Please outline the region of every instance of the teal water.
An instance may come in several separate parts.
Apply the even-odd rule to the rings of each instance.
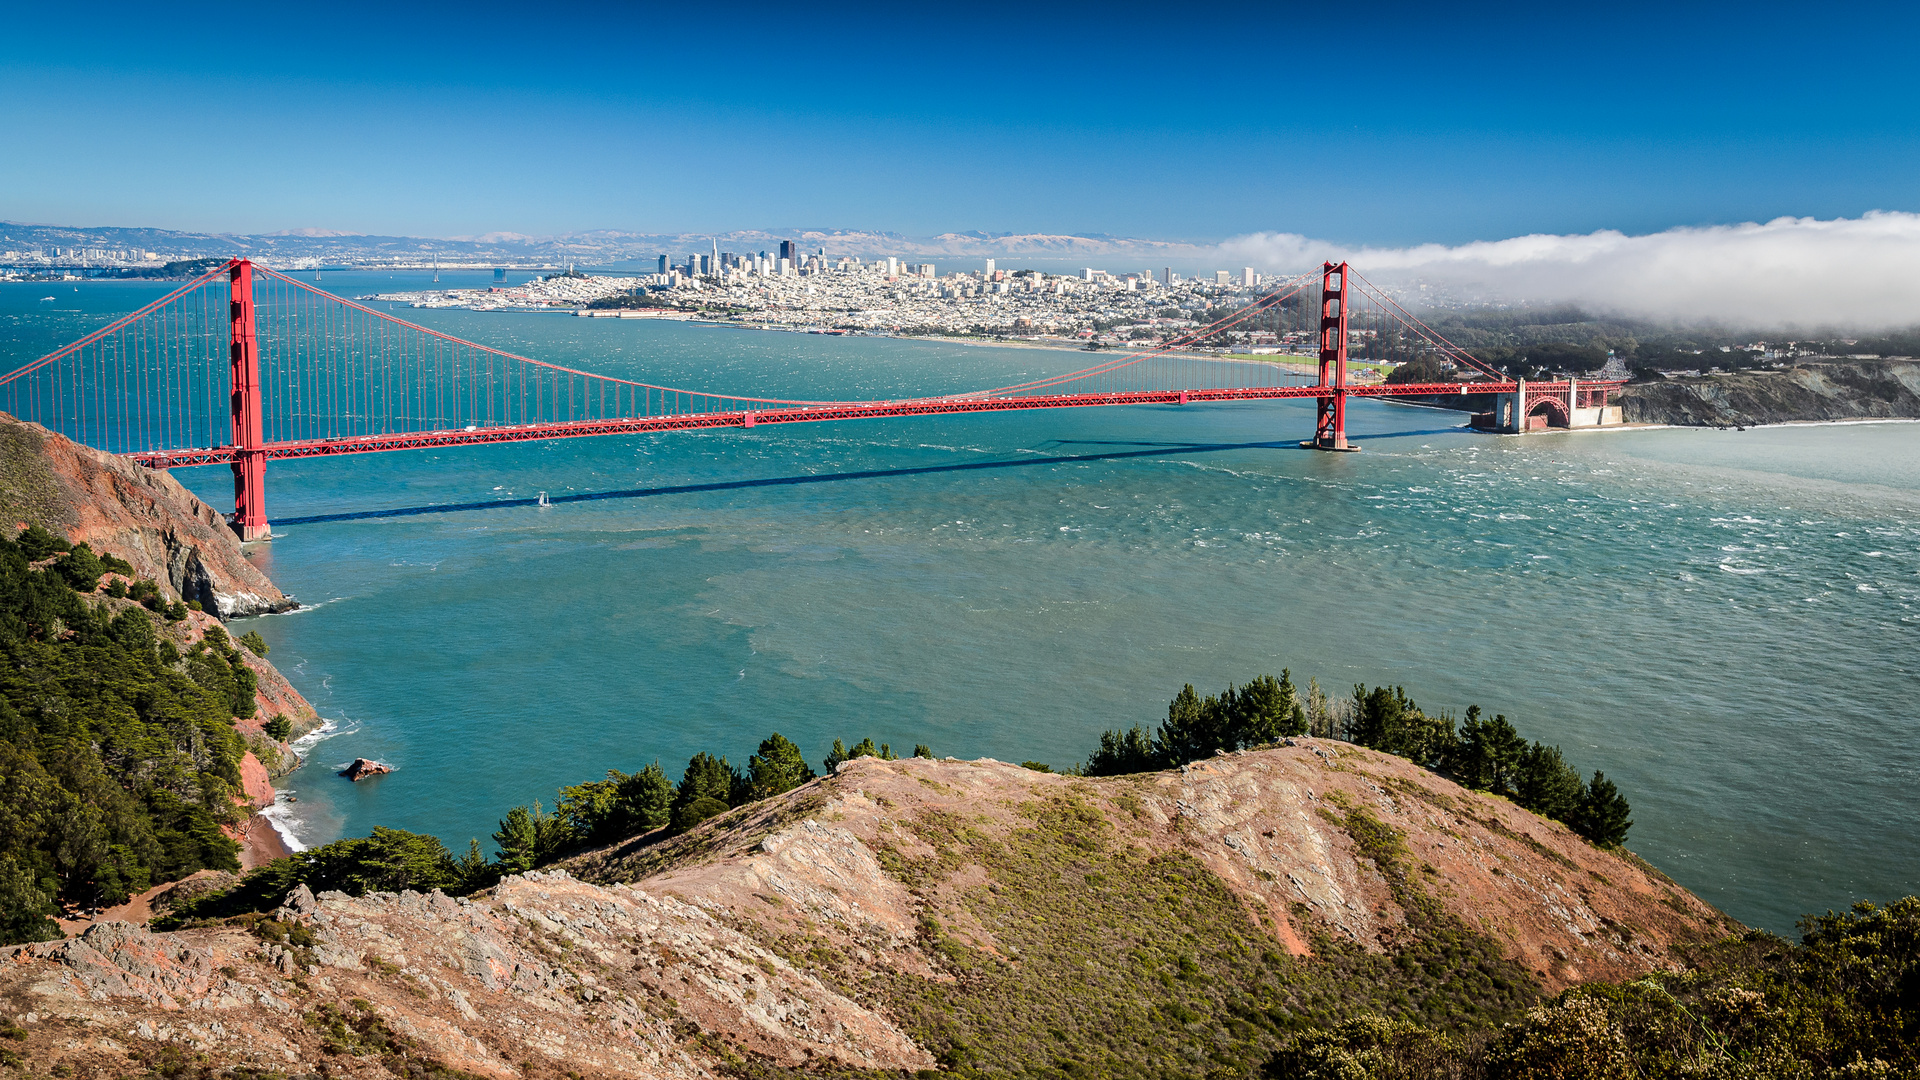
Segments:
[[[313,844],[385,824],[436,833],[457,849],[489,833],[506,806],[658,758],[673,773],[701,748],[742,761],[769,730],[787,733],[817,761],[834,737],[928,744],[940,755],[1074,763],[1107,727],[1155,723],[1183,681],[1207,690],[1284,666],[1337,692],[1357,681],[1402,683],[1426,709],[1484,706],[1618,782],[1634,804],[1633,848],[1736,918],[1786,933],[1801,913],[1920,890],[1914,652],[1920,621],[1920,425],[1896,424],[1718,431],[1654,430],[1513,438],[1466,434],[1453,413],[1360,402],[1351,412],[1363,454],[1322,456],[1293,448],[1312,423],[1311,403],[1244,404],[905,419],[407,453],[271,466],[268,509],[282,534],[258,560],[306,609],[235,626],[261,631],[280,667],[338,728],[289,781],[297,836]],[[774,396],[880,396],[977,388],[1078,366],[1084,355],[530,315],[405,312],[470,338],[615,375]],[[49,286],[0,286],[0,345],[14,359],[60,329],[33,305]],[[524,498],[622,492],[594,501],[287,524],[311,516]],[[84,286],[77,322],[151,298],[131,286]],[[356,755],[395,763],[395,774],[354,786],[331,773]],[[178,474],[217,506],[232,498],[223,469]]]

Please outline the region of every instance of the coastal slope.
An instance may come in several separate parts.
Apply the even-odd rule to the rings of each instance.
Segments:
[[[1909,360],[1852,360],[1802,364],[1780,371],[1759,371],[1638,383],[1624,388],[1619,396],[1626,422],[1689,426],[1747,426],[1773,423],[1920,418],[1920,362]]]
[[[0,519],[15,527],[36,524],[71,541],[115,554],[131,563],[137,575],[165,585],[182,600],[199,602],[204,610],[223,618],[287,611],[298,606],[249,562],[222,514],[187,491],[167,472],[149,469],[121,457],[78,444],[43,427],[0,413]]]
[[[1676,964],[1686,949],[1737,927],[1627,852],[1599,850],[1560,826],[1387,755],[1331,741],[1302,739],[1158,773],[1094,780],[988,761],[853,759],[831,776],[733,811],[670,840],[634,837],[456,901],[436,893],[292,894],[278,913],[163,934],[107,923],[77,939],[0,951],[0,1007],[25,1023],[19,1050],[40,1067],[114,1070],[176,1054],[223,1066],[286,1070],[332,1059],[365,1076],[418,1075],[442,1068],[483,1076],[779,1076],[791,1069],[874,1076],[933,1068],[1017,1073],[1024,1066],[1081,1075],[1202,1076],[1222,1060],[1255,1069],[1289,1032],[1377,1010],[1447,1026],[1496,1023],[1576,980],[1629,977]]]

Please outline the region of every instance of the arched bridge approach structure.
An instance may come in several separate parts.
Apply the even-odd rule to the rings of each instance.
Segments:
[[[1274,283],[1245,303],[1211,308],[1208,321],[1161,342],[1061,375],[965,393],[887,400],[794,400],[672,387],[601,375],[468,341],[328,293],[250,260],[234,258],[117,321],[0,377],[0,410],[155,469],[227,463],[234,476],[233,527],[244,541],[267,537],[266,466],[276,460],[603,435],[962,413],[1293,398],[1317,399],[1316,428],[1303,447],[1350,451],[1344,412],[1351,397],[1494,395],[1525,409],[1541,399],[1604,407],[1617,382],[1531,383],[1512,381],[1449,341],[1342,262]],[[1446,382],[1387,385],[1378,376],[1382,364],[1430,358],[1457,376]],[[1239,341],[1270,343],[1264,350],[1193,355]],[[1317,379],[1308,385],[1286,361],[1317,360]]]

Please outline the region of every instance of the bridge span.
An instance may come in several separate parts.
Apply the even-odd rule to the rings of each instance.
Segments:
[[[1475,427],[1512,432],[1620,422],[1609,398],[1618,381],[1511,381],[1440,335],[1344,263],[1324,263],[1314,297],[1312,273],[1281,281],[1244,306],[1164,343],[1066,374],[968,393],[878,401],[783,400],[668,387],[581,371],[467,341],[330,294],[248,260],[235,258],[100,330],[0,377],[0,406],[14,415],[155,469],[227,463],[235,475],[234,529],[245,542],[268,536],[264,477],[268,461],[591,436],[933,415],[1152,404],[1314,398],[1316,426],[1303,448],[1347,452],[1346,405],[1352,397],[1411,397],[1431,401],[1489,395],[1493,408],[1475,417]],[[1291,384],[1292,371],[1251,357],[1195,359],[1178,351],[1239,327],[1318,333],[1318,375],[1313,385]],[[1468,380],[1390,385],[1349,380],[1349,359],[1356,347],[1369,360],[1431,358]]]

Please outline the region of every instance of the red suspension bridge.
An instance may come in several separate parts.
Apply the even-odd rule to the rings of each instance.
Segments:
[[[1495,395],[1494,426],[1512,431],[1595,422],[1619,382],[1529,382],[1509,380],[1439,334],[1343,263],[1322,266],[1316,311],[1312,273],[1283,281],[1244,306],[1164,343],[1067,374],[974,392],[880,401],[789,400],[687,390],[595,374],[470,342],[338,297],[248,260],[232,260],[84,338],[0,377],[0,409],[152,468],[229,464],[236,484],[233,526],[244,541],[266,537],[265,470],[269,460],[600,435],[971,412],[1293,398],[1318,399],[1316,430],[1302,447],[1347,451],[1346,410],[1349,397]],[[1318,378],[1307,386],[1290,367],[1256,356],[1198,358],[1178,351],[1235,331],[1318,340]],[[1370,360],[1434,359],[1473,380],[1393,385],[1349,381],[1349,357],[1353,351]]]

